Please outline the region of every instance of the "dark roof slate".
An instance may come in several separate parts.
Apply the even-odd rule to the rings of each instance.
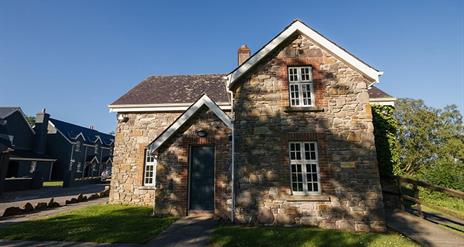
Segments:
[[[372,86],[368,91],[370,99],[371,98],[394,98],[388,94],[380,89],[374,86]]]
[[[114,140],[114,136],[109,134],[103,133],[93,129],[87,128],[55,119],[51,118],[49,119],[57,129],[62,133],[69,139],[75,141],[77,137],[81,132],[85,139],[84,143],[92,144],[96,141],[98,136],[100,137],[104,145],[110,146]]]
[[[202,75],[185,75],[163,76],[153,76],[149,77],[130,90],[124,95],[111,104],[113,105],[140,104],[162,104],[185,103],[190,103],[194,102],[205,93],[213,100],[218,103],[229,102],[229,97],[226,88],[225,74],[204,74]]]
[[[13,112],[21,109],[18,107],[0,107],[0,119],[4,118],[9,115]]]

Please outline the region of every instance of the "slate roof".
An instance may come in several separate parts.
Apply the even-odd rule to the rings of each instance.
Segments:
[[[161,104],[184,103],[192,104],[194,102],[205,93],[214,101],[218,103],[229,102],[229,95],[226,88],[226,81],[223,77],[227,74],[206,74],[202,75],[186,75],[164,76],[152,76],[146,79],[127,92],[127,93],[110,105],[126,105]],[[369,94],[370,98],[386,98],[393,97],[373,85],[369,90]]]
[[[372,86],[368,91],[370,99],[371,98],[393,98],[393,97],[380,89],[374,86]]]
[[[75,141],[77,137],[81,132],[85,139],[84,143],[90,144],[94,144],[98,137],[100,137],[104,145],[110,146],[114,140],[114,136],[109,134],[103,133],[96,130],[80,126],[55,119],[51,118],[48,120],[62,133],[70,140]]]
[[[226,85],[225,74],[205,74],[201,75],[185,75],[163,76],[153,76],[149,77],[130,90],[124,95],[110,105],[145,104],[162,104],[185,103],[189,103],[190,104],[194,102],[205,93],[213,100],[218,103],[229,102],[229,96],[226,90]]]
[[[11,113],[15,111],[20,110],[20,108],[18,107],[0,107],[0,119],[4,118],[11,114]]]

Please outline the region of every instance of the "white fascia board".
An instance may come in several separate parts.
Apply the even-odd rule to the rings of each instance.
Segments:
[[[190,103],[189,105],[167,106],[161,106],[139,105],[112,105],[108,106],[110,110],[110,112],[114,112],[118,113],[123,112],[179,112],[186,111],[191,105]],[[218,104],[221,110],[231,110],[231,107],[230,103],[221,103],[223,104]]]
[[[8,159],[18,161],[39,161],[50,162],[54,162],[57,160],[55,159],[38,158],[31,158],[15,157],[11,157]]]
[[[96,143],[99,139],[100,143],[100,144],[104,144],[103,143],[100,136],[97,136],[96,140],[93,142]]]
[[[157,149],[167,140],[189,119],[205,104],[209,109],[213,111],[218,118],[226,124],[229,129],[233,127],[231,119],[206,95],[204,95],[196,102],[175,121],[169,128],[152,143],[149,145],[152,151],[155,151]]]
[[[390,98],[373,98],[369,101],[371,105],[387,105],[394,106],[397,99],[393,97],[388,97]]]
[[[384,73],[371,67],[349,53],[341,48],[337,45],[303,23],[299,21],[295,21],[285,30],[276,37],[256,54],[250,58],[236,70],[229,75],[229,88],[233,85],[236,80],[247,71],[289,37],[295,32],[298,31],[307,36],[342,60],[349,64],[371,79],[375,82],[379,82],[379,77]]]
[[[95,160],[98,165],[100,163],[97,158],[97,156],[94,156],[92,160],[90,161],[89,162],[89,163],[93,163]]]
[[[77,140],[79,136],[82,136],[83,140],[86,141],[86,139],[83,134],[81,131],[76,137],[73,138]]]

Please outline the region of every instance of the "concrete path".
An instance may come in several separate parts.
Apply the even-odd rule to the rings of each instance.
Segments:
[[[424,246],[441,247],[453,247],[464,246],[464,237],[458,234],[445,229],[436,224],[418,217],[406,212],[400,211],[395,212],[387,212],[386,215],[387,225],[393,229],[414,240]]]
[[[11,224],[16,223],[27,221],[34,220],[41,218],[53,216],[61,213],[76,209],[83,208],[91,205],[104,204],[108,202],[108,197],[94,200],[72,204],[66,206],[35,212],[37,213],[26,214],[8,217],[0,219],[0,228],[7,226]],[[1,242],[0,245],[1,247]]]
[[[59,203],[60,205],[64,205],[65,201],[77,196],[82,193],[84,195],[88,195],[104,191],[106,184],[92,184],[90,185],[86,185],[75,187],[68,188],[56,187],[46,187],[41,189],[24,191],[12,192],[5,193],[0,199],[0,216],[3,215],[4,210],[9,207],[23,207],[28,201],[34,206],[40,202],[44,202],[48,203],[52,197],[54,201]]]
[[[186,217],[180,219],[174,223],[165,231],[159,235],[154,239],[148,242],[145,246],[149,246],[178,247],[193,247],[208,246],[213,227],[214,227],[216,223],[211,214],[199,214],[195,215]]]

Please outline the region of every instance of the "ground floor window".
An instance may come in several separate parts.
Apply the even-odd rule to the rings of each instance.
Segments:
[[[153,186],[155,185],[156,173],[156,160],[151,150],[146,150],[145,160],[144,175],[144,181],[143,181],[145,186]]]
[[[289,145],[290,170],[291,174],[291,186],[293,194],[305,194],[320,193],[320,179],[318,159],[317,144],[316,142],[290,142]]]

